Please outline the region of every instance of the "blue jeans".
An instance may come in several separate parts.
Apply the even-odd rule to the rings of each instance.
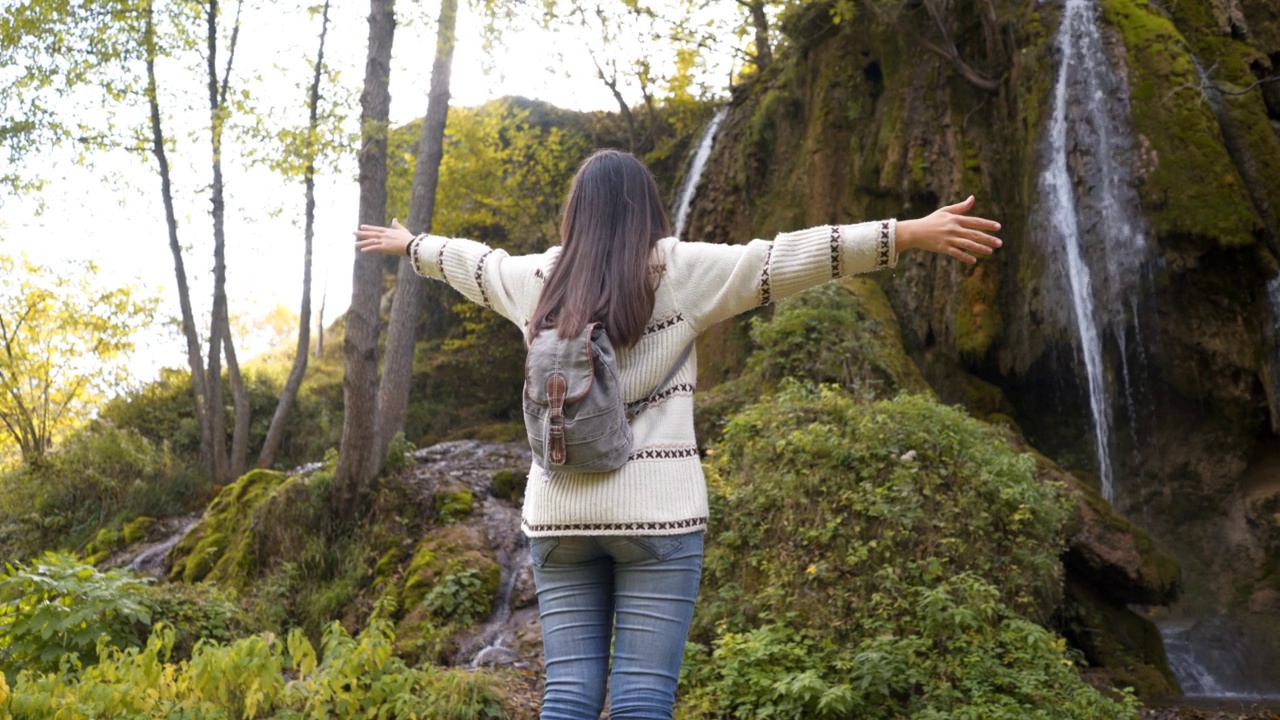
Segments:
[[[611,720],[672,719],[678,675],[700,580],[703,551],[703,532],[673,536],[570,536],[533,538],[531,548],[546,657],[546,682],[541,720],[597,720],[603,708],[608,680]],[[611,638],[614,644],[611,674],[609,670]]]

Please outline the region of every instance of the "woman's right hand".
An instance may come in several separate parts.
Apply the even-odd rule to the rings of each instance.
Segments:
[[[896,224],[896,249],[899,254],[908,249],[920,249],[946,255],[971,264],[977,262],[975,255],[991,255],[1003,242],[985,231],[998,231],[1001,227],[999,222],[965,214],[972,210],[976,199],[971,195],[966,200],[956,204],[943,207],[923,218],[900,221]]]
[[[370,225],[360,225],[358,230],[353,233],[358,240],[355,246],[362,252],[376,252],[388,255],[405,255],[407,246],[413,238],[412,233],[401,225],[394,217],[389,227]]]

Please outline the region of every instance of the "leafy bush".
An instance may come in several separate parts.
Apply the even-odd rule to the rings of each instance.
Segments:
[[[691,718],[1131,718],[1134,701],[1105,699],[1083,683],[1063,641],[1039,626],[1059,603],[1063,528],[1070,506],[1062,488],[1036,480],[1033,460],[1012,452],[996,431],[927,397],[906,395],[875,402],[858,402],[835,388],[817,389],[787,381],[778,393],[738,414],[728,424],[707,470],[712,511],[722,529],[708,541],[703,598],[696,612],[683,708]]]
[[[49,670],[67,660],[93,662],[106,643],[117,645],[136,645],[141,643],[141,632],[151,623],[151,609],[144,599],[147,583],[124,571],[99,572],[73,556],[48,553],[28,566],[20,563],[9,563],[0,574],[0,671]]]
[[[163,369],[158,380],[112,400],[101,411],[100,415],[120,427],[134,430],[155,444],[168,442],[180,462],[194,466],[199,462],[200,439],[198,422],[195,417],[189,370]],[[308,373],[287,421],[284,437],[276,457],[275,468],[289,469],[322,456],[325,449],[338,444],[341,436],[341,383],[340,360],[336,373],[329,358],[316,358],[309,362]],[[272,365],[250,364],[244,368],[245,388],[249,397],[251,419],[248,445],[252,455],[262,446],[279,398],[291,356]],[[234,425],[232,417],[227,420],[228,443]],[[224,389],[225,397],[231,397],[228,384]]]
[[[0,478],[0,529],[0,554],[13,558],[34,557],[46,549],[80,550],[104,528],[120,528],[128,521],[142,516],[162,517],[185,513],[205,490],[199,474],[176,460],[165,443],[153,443],[136,431],[102,421],[91,423],[69,438],[60,449],[47,455],[43,463],[37,466],[24,465]]]
[[[502,717],[502,695],[497,681],[483,674],[434,668],[412,669],[391,654],[394,638],[386,621],[375,620],[354,640],[335,622],[325,628],[321,658],[301,630],[292,630],[283,643],[271,633],[250,636],[231,643],[201,642],[187,661],[171,662],[176,632],[170,627],[157,625],[145,647],[120,650],[102,644],[98,665],[81,670],[69,665],[49,674],[24,671],[18,675],[11,694],[0,684],[0,718],[8,710],[16,720],[56,717],[62,712],[74,717],[185,718],[192,720],[222,720],[229,718],[299,719],[304,718],[430,718],[434,720],[477,720]]]

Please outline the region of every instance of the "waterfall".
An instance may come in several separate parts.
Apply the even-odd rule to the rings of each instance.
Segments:
[[[728,111],[728,107],[720,107],[701,134],[696,149],[682,183],[674,213],[674,226],[673,235],[677,238],[681,238],[686,224],[688,213],[714,143],[716,134]]]
[[[1266,669],[1267,664],[1252,644],[1249,632],[1226,617],[1208,616],[1202,618],[1166,619],[1157,623],[1164,645],[1170,668],[1180,685],[1185,696],[1191,698],[1218,698],[1275,701],[1280,699],[1275,680]],[[1270,688],[1271,692],[1258,692],[1259,687]]]
[[[1108,65],[1091,0],[1066,0],[1055,45],[1060,63],[1053,91],[1053,106],[1047,131],[1045,166],[1040,177],[1041,198],[1036,226],[1047,239],[1045,253],[1051,271],[1046,273],[1045,314],[1065,328],[1073,328],[1077,348],[1084,365],[1102,492],[1110,502],[1114,494],[1111,457],[1112,425],[1104,343],[1108,331],[1122,350],[1128,347],[1125,338],[1129,308],[1136,307],[1136,294],[1146,255],[1145,236],[1131,164],[1127,115],[1127,92]],[[1126,400],[1130,395],[1128,365],[1122,371]]]

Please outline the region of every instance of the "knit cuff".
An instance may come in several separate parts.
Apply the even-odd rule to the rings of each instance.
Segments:
[[[897,259],[896,242],[896,219],[887,219],[848,225],[835,226],[833,234],[838,235],[840,262],[839,274],[843,276],[892,268],[896,266]],[[833,259],[835,256],[837,239],[833,238]]]

